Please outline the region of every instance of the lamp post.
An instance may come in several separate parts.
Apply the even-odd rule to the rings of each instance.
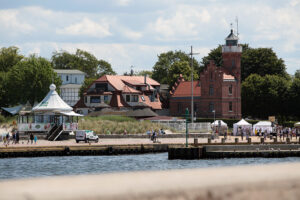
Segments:
[[[215,110],[211,111],[214,113],[214,121],[215,123]],[[216,129],[215,124],[214,125],[214,136],[215,134]]]
[[[188,147],[188,123],[189,111],[187,107],[185,111],[186,121],[186,147]]]

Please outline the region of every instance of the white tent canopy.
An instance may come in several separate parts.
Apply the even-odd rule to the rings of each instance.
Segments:
[[[296,127],[300,127],[300,122],[298,122],[293,125]]]
[[[69,112],[73,110],[72,107],[71,107],[63,101],[56,91],[55,92],[56,86],[53,84],[51,84],[49,88],[50,88],[50,90],[46,97],[37,105],[31,110],[34,112],[45,112],[49,111],[64,112]]]
[[[220,122],[221,127],[227,127],[227,125],[224,121],[220,120],[218,120],[214,121],[211,125],[212,127],[216,127],[220,125],[219,124]]]
[[[247,129],[252,129],[252,124],[249,123],[243,119],[240,120],[240,121],[234,124],[233,125],[233,134],[236,135],[237,135],[238,131],[238,129],[239,127]]]
[[[82,115],[74,112],[74,111],[71,111],[67,112],[59,112],[62,114],[68,116],[84,116]]]
[[[272,123],[269,121],[259,121],[259,122],[253,125],[253,133],[255,133],[255,128],[257,131],[261,130],[262,132],[267,131],[269,133],[273,132],[272,131]]]

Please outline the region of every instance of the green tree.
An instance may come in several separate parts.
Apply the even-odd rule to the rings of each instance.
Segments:
[[[242,110],[244,116],[249,116],[255,117],[264,118],[271,115],[286,115],[288,114],[285,106],[287,102],[288,92],[290,81],[281,76],[275,75],[271,75],[261,76],[256,74],[252,74],[246,78],[246,79],[242,84],[242,88],[241,92],[242,98]]]
[[[83,95],[86,90],[96,79],[97,78],[86,78],[84,81],[84,82],[81,87],[79,93],[80,97],[83,97]]]
[[[169,70],[168,77],[168,83],[171,88],[177,80],[181,73],[185,80],[190,80],[191,78],[191,68],[188,62],[186,61],[177,61],[173,63]],[[197,73],[198,72],[194,71],[194,80],[196,80],[199,78]]]
[[[294,73],[294,78],[296,78],[300,79],[300,70],[296,70],[295,75]]]
[[[36,101],[41,101],[49,91],[49,86],[53,81],[57,88],[62,84],[60,79],[53,70],[52,66],[50,62],[44,58],[32,55],[28,58],[26,58],[19,62],[14,66],[11,69],[7,74],[8,82],[7,84],[9,89],[7,92],[7,99],[10,105],[14,105],[20,103],[25,103],[28,99],[32,105]]]
[[[7,98],[6,96],[8,88],[7,87],[7,73],[3,72],[0,72],[0,106],[8,106],[9,102],[8,103]]]
[[[23,59],[23,55],[20,55],[19,53],[19,49],[16,47],[12,46],[7,48],[4,47],[0,49],[0,71],[5,72],[6,72],[20,61]]]
[[[88,52],[83,50],[77,49],[75,54],[72,54],[66,51],[56,52],[54,52],[51,61],[55,69],[77,69],[82,71],[86,73],[88,78],[101,76],[105,74],[115,74],[109,63],[103,60],[98,60],[95,56]]]
[[[246,79],[249,75],[254,73],[263,76],[268,75],[266,74],[273,75],[278,75],[282,76],[286,78],[289,78],[288,73],[287,75],[286,68],[284,62],[281,58],[278,58],[275,52],[270,48],[248,48],[247,50],[243,51],[242,55],[241,64],[242,69],[241,70],[241,75],[242,81]]]
[[[146,75],[151,78],[152,78],[153,72],[151,71],[145,70],[141,70],[143,71],[139,71],[136,75],[138,76],[142,76]]]
[[[111,64],[104,60],[99,60],[98,63],[97,72],[97,76],[95,77],[100,77],[104,75],[116,75],[116,74],[115,70],[114,72],[111,66]]]
[[[295,78],[291,84],[291,87],[289,89],[289,104],[288,102],[289,115],[293,116],[294,117],[298,120],[300,120],[300,85],[300,78]]]
[[[268,74],[273,75],[280,75],[286,78],[289,78],[288,74],[287,74],[285,65],[283,60],[277,57],[276,53],[270,48],[252,48],[247,44],[241,44],[242,48],[243,48],[242,52],[241,61],[241,77],[243,82],[249,75],[254,74],[258,74],[264,76]],[[222,66],[222,46],[220,45],[216,48],[211,50],[208,56],[203,57],[201,63],[204,67],[208,64],[210,60],[214,60],[217,66]]]
[[[158,56],[158,60],[153,67],[153,71],[152,78],[161,83],[162,84],[168,84],[170,83],[169,78],[169,71],[174,63],[177,62],[185,62],[190,63],[191,60],[189,56],[183,52],[181,51],[170,51],[166,53],[162,53]],[[193,66],[196,73],[197,71],[197,75],[201,70],[201,68],[197,60],[193,59]],[[182,71],[182,74],[186,72]]]
[[[203,57],[201,63],[203,66],[207,66],[209,64],[210,60],[213,60],[217,66],[222,66],[222,46],[220,45],[216,48],[211,50],[209,54],[208,55],[208,56]]]

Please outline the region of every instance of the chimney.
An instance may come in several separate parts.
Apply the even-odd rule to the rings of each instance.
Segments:
[[[147,74],[145,74],[144,77],[144,84],[147,84]]]

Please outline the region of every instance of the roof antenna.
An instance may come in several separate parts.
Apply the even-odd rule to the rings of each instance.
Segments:
[[[133,66],[131,64],[130,76],[133,76],[134,72],[133,70]]]
[[[236,15],[236,20],[235,18],[237,29],[237,36],[239,36],[238,25],[238,17]]]

